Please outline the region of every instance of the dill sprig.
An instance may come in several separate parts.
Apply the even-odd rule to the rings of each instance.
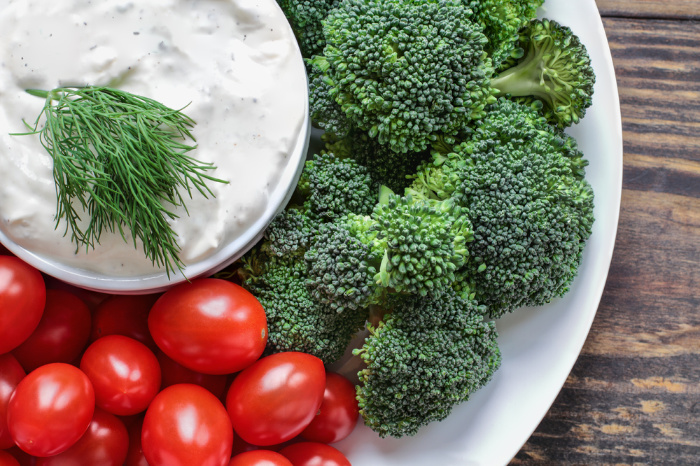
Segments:
[[[191,199],[193,187],[206,197],[213,194],[206,181],[225,182],[206,173],[216,168],[212,164],[199,161],[187,154],[198,146],[187,144],[195,141],[190,131],[196,123],[180,110],[174,110],[152,99],[107,87],[61,87],[51,91],[27,90],[30,94],[47,99],[33,126],[25,122],[30,131],[19,135],[39,134],[42,144],[52,158],[57,198],[56,229],[63,218],[67,222],[65,234],[69,231],[77,249],[84,245],[87,250],[95,247],[104,231],[119,232],[127,243],[127,229],[135,246],[140,238],[146,256],[155,266],[164,267],[168,276],[176,268],[182,272],[184,265],[180,258],[177,237],[168,220],[178,218],[172,207],[181,206],[187,211],[181,192],[183,187]],[[89,216],[89,221],[82,221],[76,207],[76,201]]]

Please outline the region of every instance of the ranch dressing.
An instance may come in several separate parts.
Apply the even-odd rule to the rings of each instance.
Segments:
[[[99,245],[87,252],[84,246],[77,250],[63,221],[55,227],[56,198],[51,159],[36,136],[12,136],[8,133],[25,132],[23,120],[33,124],[45,101],[24,92],[29,88],[49,90],[60,86],[107,85],[157,100],[174,109],[188,105],[184,112],[197,122],[193,132],[199,147],[191,154],[218,167],[209,173],[230,183],[208,183],[216,197],[207,199],[195,191],[192,199],[183,195],[189,216],[182,208],[175,211],[181,217],[172,222],[185,265],[203,259],[246,230],[266,209],[269,195],[273,191],[297,143],[306,115],[306,77],[292,32],[274,0],[4,0],[0,13],[0,228],[7,237],[24,248],[70,266],[113,276],[146,275],[157,271],[143,253],[141,244],[126,243],[119,234],[104,232]]]

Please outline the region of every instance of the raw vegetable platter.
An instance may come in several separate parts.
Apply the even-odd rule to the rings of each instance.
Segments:
[[[568,294],[546,306],[521,310],[498,320],[499,344],[502,354],[502,364],[490,383],[476,393],[465,403],[456,407],[446,420],[426,426],[414,437],[380,439],[371,429],[359,426],[350,437],[336,445],[357,466],[424,465],[429,464],[452,465],[489,465],[507,464],[531,435],[557,396],[581,350],[595,315],[604,287],[613,251],[619,211],[622,180],[622,135],[618,93],[611,56],[602,22],[594,0],[547,0],[540,11],[540,16],[556,20],[572,29],[588,49],[596,75],[596,85],[592,105],[581,122],[566,131],[576,138],[589,164],[585,173],[595,192],[595,223],[577,276]]]

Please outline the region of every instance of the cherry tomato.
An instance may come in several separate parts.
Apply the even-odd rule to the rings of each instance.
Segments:
[[[286,352],[271,355],[261,359],[240,373],[234,380],[227,394],[226,404],[234,429],[246,442],[256,445],[273,445],[287,441],[299,434],[311,421],[317,412],[321,404],[325,387],[325,373],[323,362],[317,357],[297,352]]]
[[[46,287],[42,276],[40,272],[14,256],[0,255],[0,311],[0,354],[8,352],[21,344],[36,328],[42,316],[46,300]]]
[[[131,423],[127,428],[129,436],[129,446],[127,456],[123,466],[149,466],[149,465],[144,455],[141,442],[141,437],[143,421],[143,417],[140,417],[139,419]]]
[[[227,380],[227,375],[204,374],[189,369],[176,362],[170,358],[161,351],[157,351],[156,355],[161,368],[162,380],[161,387],[165,388],[169,386],[181,383],[192,383],[203,387],[207,389],[219,399],[223,399],[226,392]]]
[[[11,352],[27,371],[31,371],[42,365],[54,362],[72,363],[78,357],[87,344],[90,330],[91,315],[87,305],[78,297],[66,291],[49,289],[46,293],[46,305],[41,319],[35,330],[25,341]]]
[[[231,457],[233,434],[231,423],[224,406],[213,394],[198,385],[190,384],[177,384],[164,389],[155,397],[146,412],[143,424],[141,441],[144,454],[150,466],[189,466],[193,465],[204,466],[225,466]]]
[[[151,350],[156,351],[157,347],[150,334],[148,327],[148,315],[152,306],[160,296],[158,293],[148,295],[124,295],[112,296],[101,302],[97,308],[93,316],[90,340],[94,341],[108,335],[123,335],[134,339],[148,346]]]
[[[52,363],[40,367],[27,375],[20,381],[10,398],[7,411],[7,421],[10,433],[16,444],[27,453],[41,457],[55,455],[68,449],[85,433],[92,419],[95,406],[95,395],[89,379],[79,368],[63,363]]]
[[[351,466],[351,464],[344,454],[332,446],[316,442],[300,442],[288,446],[280,450],[280,454],[289,459],[294,466]]]
[[[86,304],[91,313],[94,312],[98,305],[111,295],[78,287],[67,283],[47,275],[44,278],[47,290],[52,289],[66,291],[76,296]]]
[[[149,316],[148,323],[152,336],[161,350],[175,361],[192,370],[208,374],[226,374],[236,372],[247,367],[261,356],[267,341],[267,326],[265,314],[261,305],[253,295],[238,285],[219,279],[208,278],[180,284],[166,292],[154,305]]]
[[[94,413],[93,418],[86,432],[75,444],[65,451],[57,455],[37,460],[36,466],[70,466],[84,464],[106,466],[122,466],[127,456],[129,438],[126,427],[117,417],[103,410],[96,408]]]
[[[26,373],[15,357],[8,353],[0,355],[0,449],[6,449],[15,445],[7,426],[7,409],[10,397],[13,392],[21,380],[25,377]]]
[[[160,367],[156,358],[152,351],[143,344],[131,338],[120,335],[110,335],[94,341],[85,351],[80,363],[80,367],[90,379],[94,388],[97,406],[113,414],[120,415],[131,415],[144,411],[160,389],[161,380]]]
[[[326,372],[326,385],[323,400],[319,412],[300,435],[308,440],[323,443],[334,443],[346,438],[355,428],[359,414],[359,409],[356,397],[356,390],[354,385],[347,379],[338,373]]]
[[[18,460],[8,452],[4,451],[5,450],[0,450],[0,466],[20,466],[20,464]]]
[[[265,450],[258,450],[241,453],[233,457],[228,464],[228,466],[292,466],[292,463],[286,458],[280,454],[273,451]]]

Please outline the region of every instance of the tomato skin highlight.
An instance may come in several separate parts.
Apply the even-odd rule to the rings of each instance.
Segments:
[[[41,319],[46,301],[46,288],[44,280],[40,272],[16,257],[12,256],[0,255],[0,316],[0,354],[7,353],[21,344],[35,329]]]
[[[267,323],[265,313],[259,301],[250,293],[239,285],[221,279],[205,278],[177,285],[160,297],[151,310],[148,320],[149,330],[159,348],[173,360],[192,370],[206,374],[227,374],[239,371],[249,366],[260,357],[267,343]]]
[[[95,397],[97,406],[113,414],[125,416],[139,413],[145,410],[159,391],[161,383],[160,367],[156,358],[152,351],[143,344],[131,338],[120,335],[110,335],[94,341],[85,351],[80,363],[80,367],[90,380],[95,390]]]
[[[10,434],[7,423],[7,411],[9,400],[13,392],[19,383],[26,375],[25,371],[15,357],[9,353],[0,355],[0,449],[7,449],[14,446],[15,444]]]
[[[323,363],[318,357],[298,352],[283,352],[264,357],[240,373],[234,380],[227,394],[226,405],[234,430],[244,440],[250,444],[264,446],[279,444],[295,437],[309,424],[318,411],[322,401],[325,388],[325,371]]]
[[[129,444],[128,432],[122,421],[115,416],[98,408],[94,412],[93,418],[86,432],[75,444],[65,451],[57,455],[38,459],[35,466],[70,466],[84,464],[107,466],[122,466],[126,458]]]
[[[95,398],[94,391],[89,379],[80,369],[66,363],[52,363],[40,367],[30,373],[19,382],[9,401],[7,413],[7,421],[10,433],[16,444],[23,450],[31,455],[42,457],[56,455],[70,448],[87,430],[93,417],[95,406]]]
[[[194,384],[177,384],[164,389],[154,398],[147,410],[144,418],[141,435],[141,444],[144,455],[150,466],[226,466],[231,456],[233,433],[230,420],[222,403],[206,389]]]
[[[344,454],[332,446],[316,442],[300,442],[288,446],[279,451],[281,454],[291,461],[293,466],[351,466],[351,464]]]
[[[327,444],[337,442],[349,436],[356,426],[359,415],[359,408],[357,400],[355,387],[348,379],[337,373],[330,372],[326,373],[326,386],[322,403],[318,413],[300,435],[307,440]]]
[[[255,450],[241,453],[233,457],[228,464],[228,466],[292,466],[292,464],[287,458],[276,452],[267,450]]]
[[[70,363],[80,356],[88,341],[91,322],[91,315],[87,306],[80,298],[69,292],[62,290],[48,289],[46,293],[46,304],[40,322],[34,331],[25,341],[11,352],[28,372],[46,364],[56,362]]]

